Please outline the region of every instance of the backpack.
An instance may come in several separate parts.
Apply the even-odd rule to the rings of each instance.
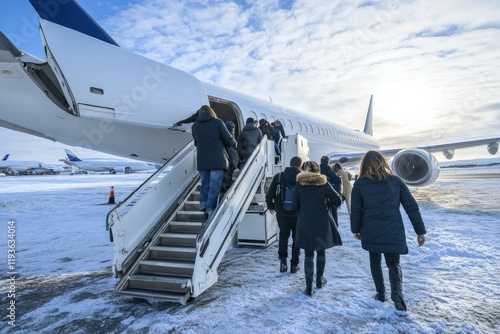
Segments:
[[[295,183],[292,184],[287,182],[286,182],[283,177],[283,182],[281,181],[281,177],[283,173],[278,174],[278,197],[281,193],[281,198],[283,206],[284,211],[292,212],[293,210],[293,200],[295,188]]]

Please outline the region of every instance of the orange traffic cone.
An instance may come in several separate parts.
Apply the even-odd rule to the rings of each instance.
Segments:
[[[111,188],[109,196],[108,204],[115,204],[115,203],[114,186],[111,186]]]

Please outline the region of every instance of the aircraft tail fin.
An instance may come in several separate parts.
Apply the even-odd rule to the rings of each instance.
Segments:
[[[373,112],[372,107],[373,109],[373,95],[371,95],[369,105],[367,114],[364,128],[363,132],[368,135],[373,136],[373,115],[372,117]]]
[[[41,18],[79,32],[98,39],[113,45],[119,46],[95,20],[74,0],[60,1],[48,1],[30,0],[30,2]]]
[[[76,154],[74,154],[71,150],[67,149],[65,149],[66,154],[70,162],[77,162],[82,161],[81,159],[76,156]]]
[[[2,161],[6,161],[10,155],[11,154],[6,154],[2,160]]]

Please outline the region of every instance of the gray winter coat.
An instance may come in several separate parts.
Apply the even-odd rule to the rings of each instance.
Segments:
[[[200,115],[192,127],[192,134],[197,150],[197,171],[218,170],[224,170],[228,168],[228,157],[226,147],[230,147],[236,143],[232,135],[230,134],[222,120],[213,117],[210,113],[207,112]]]
[[[334,232],[329,217],[326,202],[327,197],[334,206],[340,206],[341,202],[341,197],[332,187],[327,181],[325,176],[317,173],[303,172],[297,176],[297,182],[294,194],[293,207],[297,210],[298,214],[296,237],[296,246],[306,250],[322,250],[330,248],[336,245],[334,242]]]
[[[405,230],[400,210],[401,203],[408,216],[417,235],[425,234],[426,230],[417,203],[406,185],[399,177],[390,175],[386,180],[371,179],[364,177],[357,180],[354,184],[351,196],[351,214],[350,216],[352,233],[361,233],[362,248],[368,251],[378,253],[389,253],[408,254],[408,249],[406,239]]]

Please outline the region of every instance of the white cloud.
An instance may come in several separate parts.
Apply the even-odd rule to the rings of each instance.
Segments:
[[[424,0],[408,1],[358,1],[304,0],[292,1],[148,0],[124,6],[101,24],[122,47],[186,71],[203,80],[267,100],[270,95],[275,103],[320,116],[353,128],[362,128],[370,95],[374,93],[375,134],[384,146],[422,144],[448,141],[448,136],[464,140],[499,136],[500,48],[498,16],[500,8],[495,0],[485,0],[478,2],[445,0],[439,2]]]

